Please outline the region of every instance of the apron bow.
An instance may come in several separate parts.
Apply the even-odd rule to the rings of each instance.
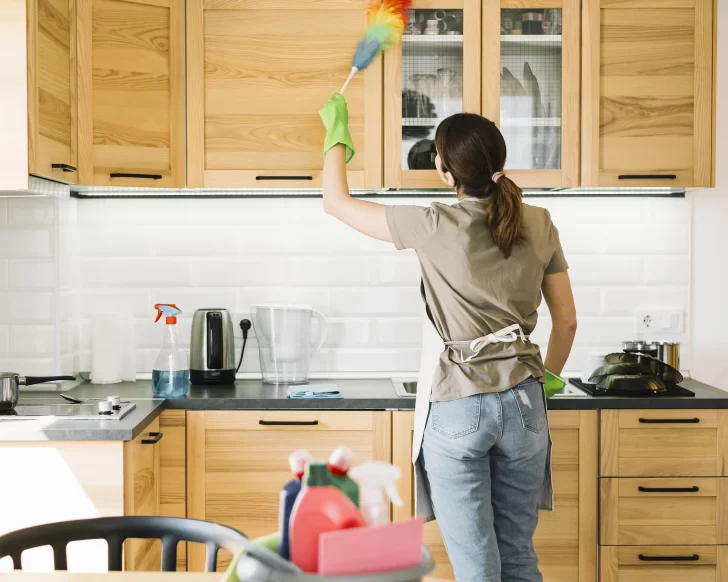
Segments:
[[[457,341],[443,342],[450,348],[457,346],[461,346],[468,345],[469,349],[473,354],[467,357],[459,349],[460,358],[463,363],[468,363],[478,355],[486,346],[497,343],[513,343],[519,339],[525,343],[527,341],[527,337],[523,332],[519,324],[514,324],[497,331],[475,339],[471,341]]]

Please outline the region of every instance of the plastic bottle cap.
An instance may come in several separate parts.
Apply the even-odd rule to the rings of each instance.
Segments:
[[[307,469],[308,471],[305,477],[304,484],[310,487],[330,485],[331,483],[329,477],[329,471],[326,463],[322,462],[310,462]]]
[[[353,455],[352,451],[346,447],[341,446],[335,449],[330,456],[328,462],[328,470],[334,475],[342,477],[347,475],[351,466]]]
[[[289,455],[289,465],[292,472],[299,480],[303,477],[307,465],[313,458],[309,451],[304,449],[298,449]]]
[[[173,316],[169,316],[171,317],[166,317],[166,320],[165,320],[167,324],[176,324],[177,322],[177,318]]]

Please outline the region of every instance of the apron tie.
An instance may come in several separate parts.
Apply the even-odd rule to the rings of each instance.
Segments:
[[[519,324],[514,324],[497,331],[475,339],[471,341],[456,341],[444,342],[448,348],[467,345],[472,353],[472,355],[465,357],[462,350],[458,349],[462,363],[468,363],[478,355],[486,346],[497,343],[513,343],[519,339],[525,343],[528,339]]]

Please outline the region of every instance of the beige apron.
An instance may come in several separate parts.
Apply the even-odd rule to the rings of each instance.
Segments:
[[[471,359],[479,352],[490,344],[520,340],[527,341],[519,325],[513,325],[469,342],[449,342],[445,343],[435,328],[428,311],[423,324],[423,342],[415,405],[415,417],[413,433],[413,444],[412,461],[414,465],[415,483],[415,502],[416,514],[424,517],[426,521],[435,519],[434,512],[424,472],[420,462],[420,456],[426,423],[428,418],[434,377],[441,355],[445,350],[467,345],[474,354],[461,360],[465,362]],[[545,469],[544,481],[539,494],[539,509],[553,510],[553,494],[551,468],[551,440],[549,435],[548,459]]]

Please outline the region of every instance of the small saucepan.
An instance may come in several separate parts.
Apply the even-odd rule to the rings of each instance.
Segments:
[[[21,376],[15,373],[0,373],[0,411],[12,410],[16,406],[19,396],[19,387],[23,385],[27,386],[41,383],[65,380],[75,380],[74,376],[55,376],[41,377]]]

